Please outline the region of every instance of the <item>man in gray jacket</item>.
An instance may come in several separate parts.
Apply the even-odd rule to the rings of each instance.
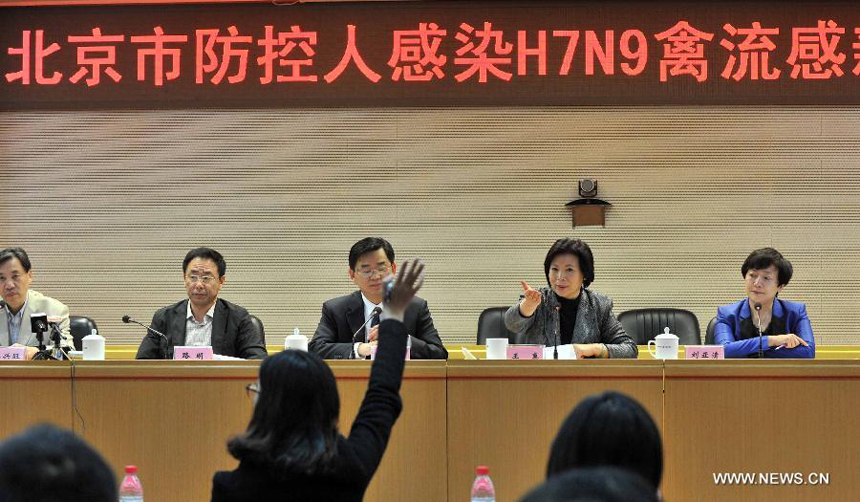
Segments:
[[[0,291],[3,301],[0,307],[0,346],[26,346],[25,358],[30,359],[37,353],[38,339],[31,329],[31,315],[35,313],[46,313],[50,321],[55,319],[63,336],[62,345],[69,348],[73,344],[69,326],[69,310],[67,306],[56,300],[29,289],[32,281],[31,261],[23,248],[8,248],[0,251]],[[44,339],[45,346],[49,344],[48,334]]]

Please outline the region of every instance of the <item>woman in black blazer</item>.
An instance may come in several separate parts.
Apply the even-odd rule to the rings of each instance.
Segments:
[[[378,350],[372,368],[367,392],[347,438],[338,433],[339,401],[334,374],[317,354],[290,350],[269,357],[261,365],[258,383],[249,385],[249,390],[257,394],[253,415],[246,432],[228,442],[228,451],[241,462],[236,470],[217,472],[213,479],[212,502],[323,501],[362,501],[366,489],[382,458],[393,426],[402,408],[399,392],[403,373],[407,336],[402,320],[406,307],[423,282],[423,262],[406,262],[401,267],[383,305]]]

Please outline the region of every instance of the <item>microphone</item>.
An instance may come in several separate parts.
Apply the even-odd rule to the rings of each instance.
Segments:
[[[133,323],[145,328],[150,332],[164,339],[166,343],[167,348],[161,354],[163,359],[168,359],[169,341],[165,335],[156,330],[151,327],[137,321],[133,319],[127,315],[122,316],[122,323]],[[159,349],[161,349],[160,342],[159,344]]]
[[[757,324],[759,340],[759,348],[758,355],[759,353],[759,358],[763,358],[763,340],[761,327],[761,323],[760,312],[762,307],[761,303],[757,302],[754,304],[754,308],[757,314]]]
[[[553,350],[553,359],[558,360],[558,346],[560,342],[559,325],[560,327],[560,306],[557,305],[555,308],[557,313],[557,319],[558,321],[556,325],[555,334],[555,344]]]
[[[353,347],[357,342],[356,338],[361,331],[364,330],[368,323],[370,323],[374,317],[377,317],[382,311],[382,307],[376,307],[371,311],[371,314],[368,318],[356,331],[352,336],[352,341]],[[353,354],[355,353],[353,348]]]

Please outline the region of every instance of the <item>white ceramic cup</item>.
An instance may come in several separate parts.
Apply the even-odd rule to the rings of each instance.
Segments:
[[[105,338],[97,334],[91,334],[82,338],[83,360],[105,360]]]
[[[659,359],[678,359],[678,355],[679,339],[676,335],[669,333],[669,328],[665,328],[664,333],[656,336],[653,340],[649,340],[647,345],[649,351],[654,358]],[[656,353],[652,349],[652,343],[656,348]]]
[[[503,360],[507,358],[507,348],[509,343],[507,338],[486,338],[486,359],[493,360]]]
[[[307,352],[308,350],[308,341],[306,336],[302,335],[297,335],[293,334],[295,335],[290,335],[285,338],[284,346],[285,350],[289,349],[294,350],[301,350]]]

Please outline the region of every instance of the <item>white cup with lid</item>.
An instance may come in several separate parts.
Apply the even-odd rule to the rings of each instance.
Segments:
[[[678,359],[679,337],[670,333],[670,328],[666,327],[663,333],[656,336],[653,340],[649,340],[647,345],[649,351],[654,358],[659,359]],[[656,348],[656,355],[652,348],[652,343]]]

